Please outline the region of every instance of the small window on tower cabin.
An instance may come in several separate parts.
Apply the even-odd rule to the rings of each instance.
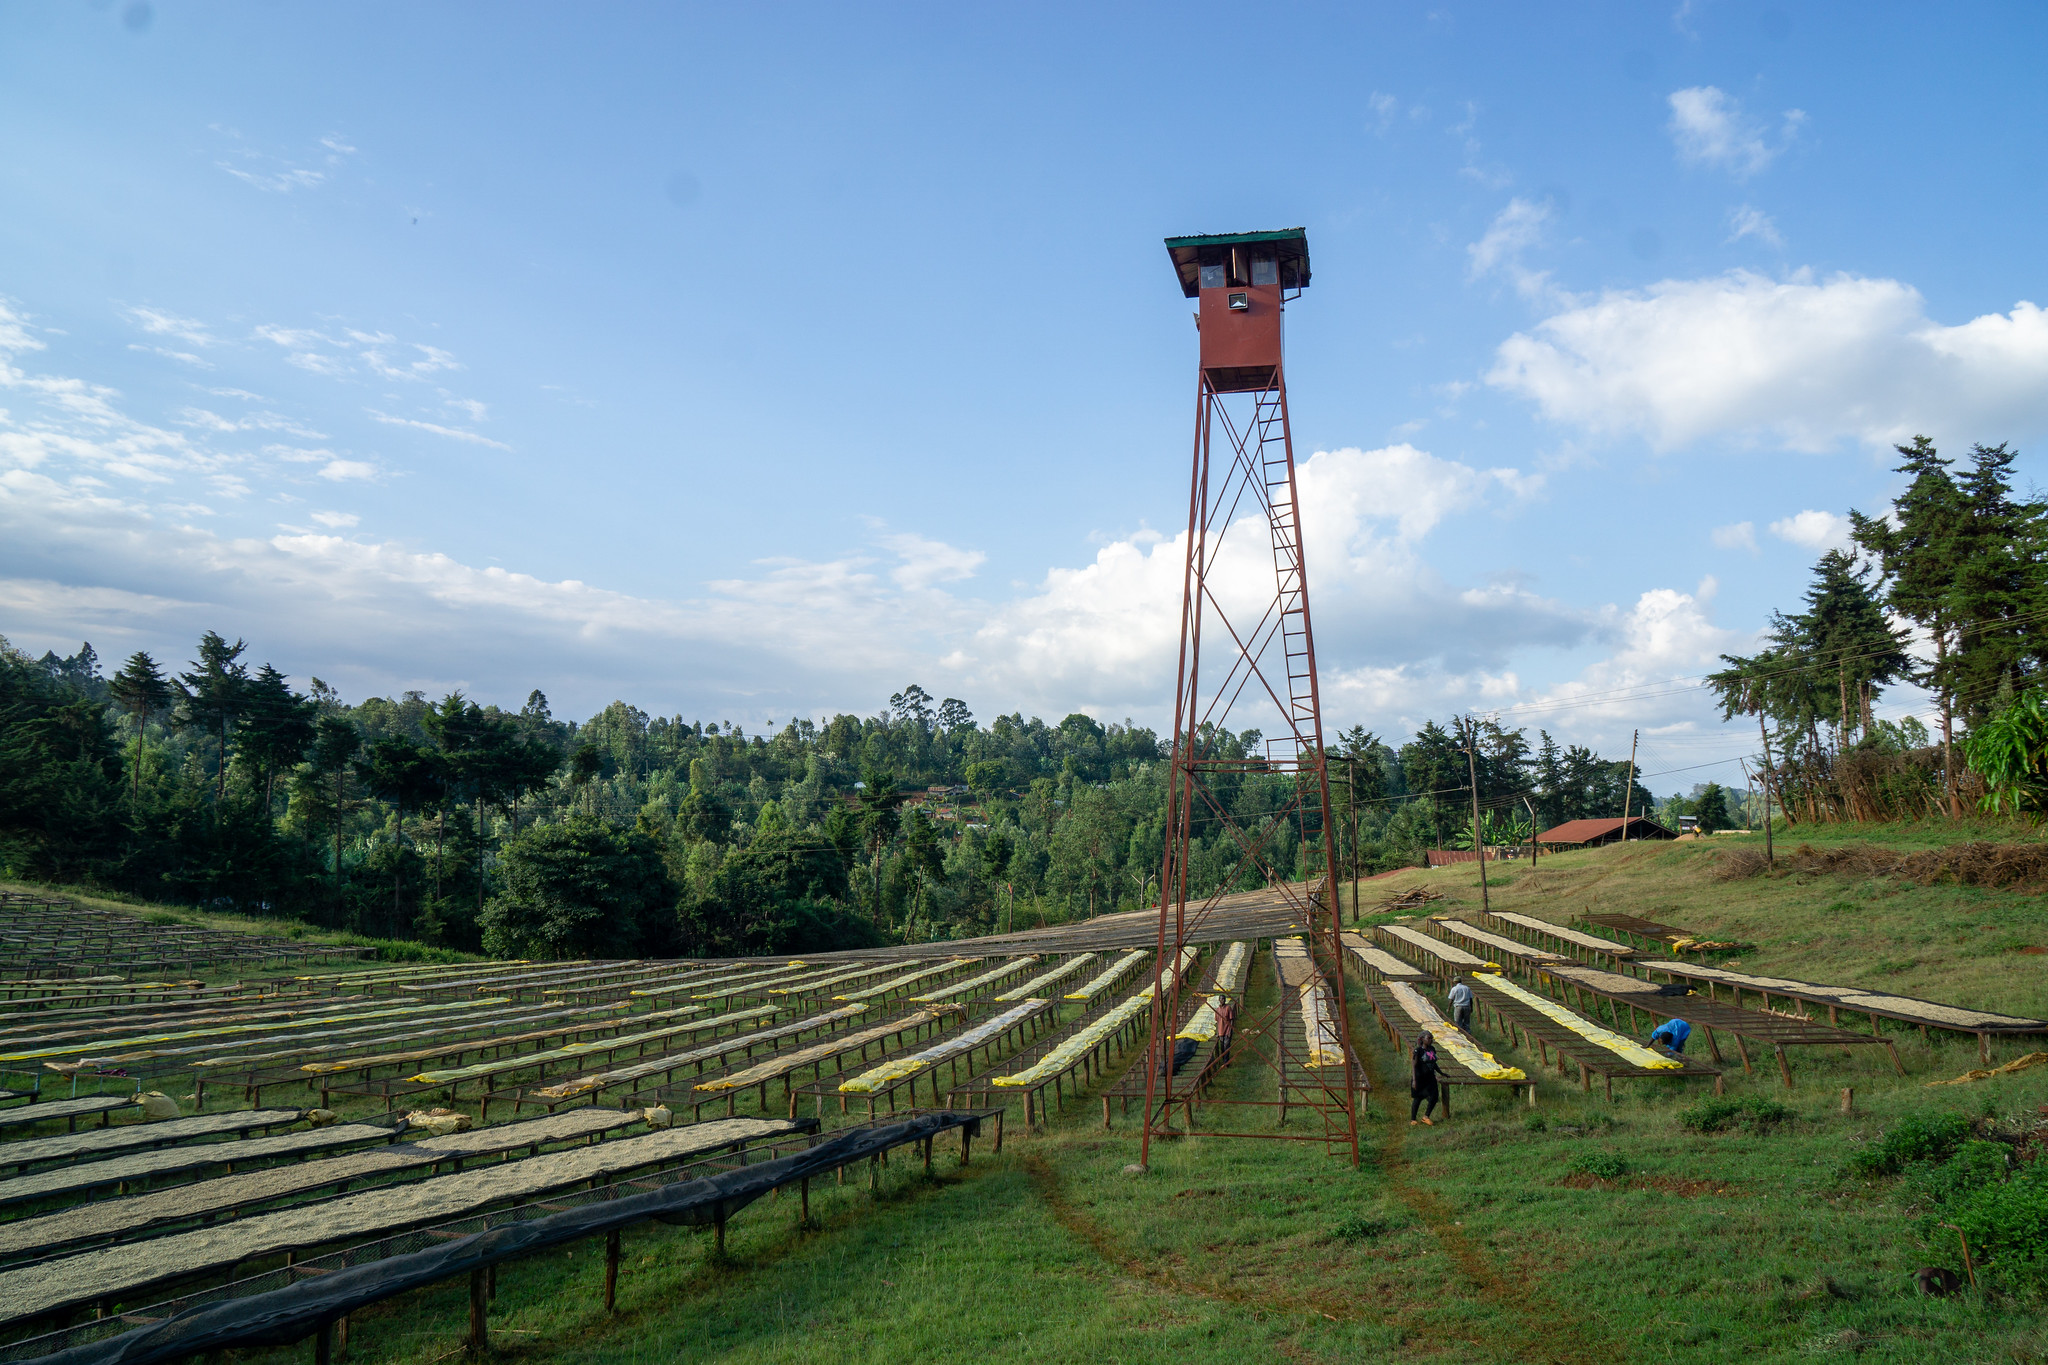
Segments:
[[[1255,286],[1276,286],[1278,282],[1277,261],[1269,259],[1253,259],[1251,270],[1251,284]]]
[[[1199,287],[1203,289],[1226,287],[1226,267],[1221,264],[1200,266]]]

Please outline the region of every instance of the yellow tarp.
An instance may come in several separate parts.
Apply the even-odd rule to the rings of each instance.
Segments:
[[[905,1077],[917,1074],[931,1067],[967,1052],[1002,1033],[1047,1003],[1044,999],[1030,999],[970,1029],[915,1053],[899,1055],[839,1085],[841,1093],[870,1093]]]
[[[832,997],[837,1000],[848,1001],[868,999],[965,966],[979,960],[975,958],[962,958],[898,977],[858,991],[843,993]]]
[[[1022,984],[994,997],[997,1002],[1006,1002],[1039,994],[1042,989],[1077,971],[1097,956],[1094,952],[1088,952],[1069,959],[1064,963]]]
[[[1481,1050],[1462,1032],[1441,1017],[1428,999],[1406,983],[1387,983],[1386,988],[1413,1020],[1430,1032],[1439,1046],[1480,1079],[1514,1081],[1527,1080],[1526,1073],[1519,1068],[1503,1065],[1491,1055]]]
[[[1068,993],[1065,998],[1069,1000],[1088,1000],[1117,983],[1134,967],[1148,956],[1143,950],[1130,950],[1124,956],[1074,992]]]
[[[1683,1063],[1592,1021],[1556,1002],[1492,975],[1477,975],[1472,979],[1537,1011],[1591,1042],[1614,1053],[1631,1064],[1652,1069],[1684,1069]]]
[[[1154,988],[1150,984],[1062,1042],[1025,1071],[993,1079],[991,1084],[1000,1087],[1026,1087],[1063,1072],[1151,1004]],[[1197,959],[1198,951],[1194,946],[1183,948],[1177,968],[1170,968],[1162,974],[1161,984],[1170,990],[1180,974]]]
[[[952,998],[1012,974],[1037,961],[1036,956],[1021,956],[998,967],[970,978],[944,986],[930,992],[909,997],[913,1003],[928,1003]]]

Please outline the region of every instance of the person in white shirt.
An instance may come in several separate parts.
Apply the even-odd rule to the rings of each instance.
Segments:
[[[1475,1004],[1473,989],[1461,978],[1452,987],[1449,993],[1449,1000],[1453,1009],[1453,1024],[1462,1031],[1470,1033]]]

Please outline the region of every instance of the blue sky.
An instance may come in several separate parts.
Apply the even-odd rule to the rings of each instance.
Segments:
[[[1288,314],[1289,368],[1329,720],[1404,735],[1424,718],[1489,707],[1614,751],[1640,726],[1669,769],[1742,751],[1697,694],[1656,684],[1697,673],[1795,599],[1846,510],[1886,499],[1893,438],[2018,443],[2029,477],[2048,416],[2048,330],[2041,273],[2044,12],[2037,6],[1494,5],[1243,7],[211,6],[115,3],[0,8],[0,631],[18,646],[185,659],[201,629],[239,636],[302,683],[316,673],[348,694],[457,688],[512,706],[538,685],[569,715],[621,696],[651,710],[745,722],[875,708],[909,680],[975,708],[1159,721],[1169,699],[1195,336],[1159,240],[1167,234],[1307,225],[1316,282]]]

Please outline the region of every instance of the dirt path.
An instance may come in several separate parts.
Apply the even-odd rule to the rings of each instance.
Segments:
[[[1361,1050],[1361,1061],[1373,1087],[1372,1094],[1385,1116],[1385,1133],[1380,1146],[1380,1166],[1390,1192],[1421,1219],[1458,1270],[1488,1299],[1510,1313],[1510,1326],[1495,1333],[1493,1340],[1475,1340],[1471,1344],[1510,1360],[1550,1362],[1554,1365],[1607,1365],[1625,1358],[1612,1343],[1594,1336],[1590,1323],[1552,1300],[1570,1293],[1564,1285],[1546,1292],[1544,1285],[1528,1285],[1503,1274],[1491,1252],[1474,1246],[1445,1200],[1415,1178],[1404,1148],[1408,1130],[1403,1102],[1407,1086],[1389,1087],[1384,1081],[1372,1049]]]

